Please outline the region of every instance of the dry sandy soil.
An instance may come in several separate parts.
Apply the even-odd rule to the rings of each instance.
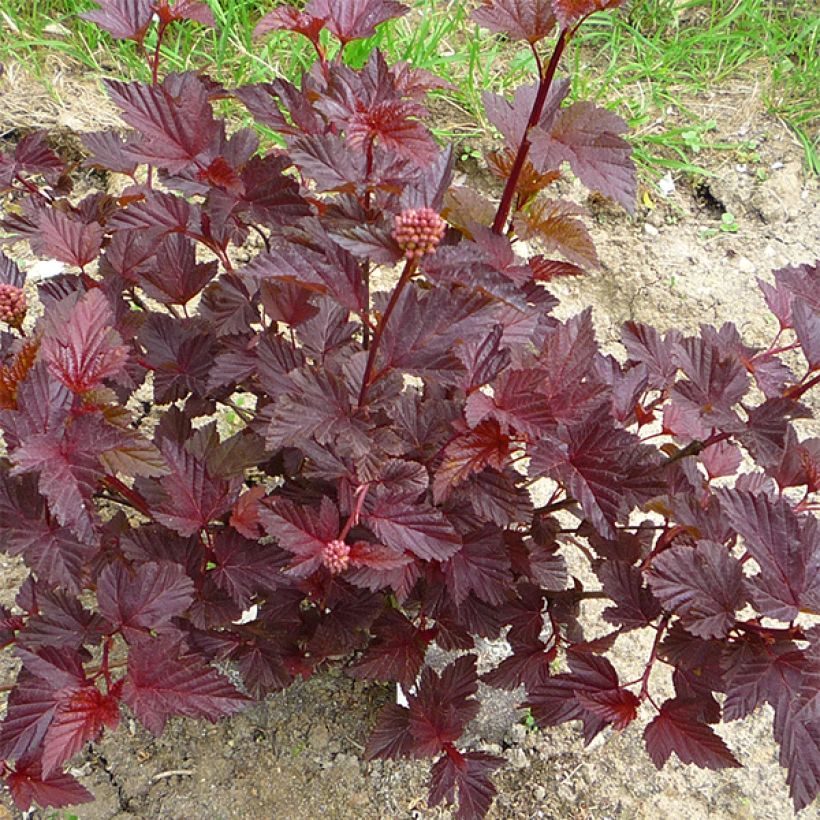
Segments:
[[[269,698],[265,703],[215,726],[178,720],[156,739],[129,719],[75,762],[74,772],[98,799],[73,813],[84,820],[124,820],[128,818],[282,818],[288,820],[348,818],[450,818],[448,809],[426,809],[426,763],[364,763],[360,752],[380,706],[395,695],[390,687],[354,682],[340,673],[328,673]],[[648,192],[655,208],[641,207],[635,220],[609,205],[587,201],[603,266],[584,280],[561,283],[562,315],[592,305],[602,341],[614,344],[621,321],[630,319],[694,329],[701,322],[735,321],[749,342],[766,340],[774,327],[757,293],[755,279],[782,265],[813,261],[820,253],[820,209],[817,179],[806,179],[800,149],[782,124],[768,117],[742,87],[716,90],[712,97],[691,102],[720,123],[717,140],[757,140],[760,162],[745,168],[734,154],[697,157],[715,173],[695,190],[691,181],[676,179],[677,189],[664,199],[653,186]],[[584,748],[573,725],[543,735],[526,729],[510,698],[496,694],[470,733],[474,746],[506,755],[512,764],[497,776],[498,793],[491,818],[675,818],[783,820],[793,814],[771,736],[769,713],[759,713],[749,722],[720,730],[746,768],[718,774],[672,763],[659,773],[641,749],[641,724]],[[0,82],[0,132],[35,124],[60,132],[103,127],[113,115],[97,95],[76,77],[58,78],[64,93],[58,104],[30,90],[23,98],[7,74]],[[625,637],[616,644],[614,662],[625,670],[644,661],[646,647]],[[19,566],[0,556],[0,601],[10,604],[20,578]],[[737,233],[720,231],[720,211],[726,209],[736,217]],[[0,684],[13,676],[9,660],[0,663]],[[585,201],[582,189],[568,184],[564,194]],[[17,816],[7,802],[0,806],[0,818]]]

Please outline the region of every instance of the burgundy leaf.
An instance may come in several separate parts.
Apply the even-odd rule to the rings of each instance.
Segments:
[[[573,720],[582,720],[585,741],[589,743],[606,725],[625,720],[630,712],[634,715],[635,704],[619,686],[618,675],[611,663],[606,659],[590,653],[572,652],[567,656],[571,672],[548,678],[530,691],[528,700],[525,705],[531,708],[534,719],[542,726],[554,726]]]
[[[161,86],[153,86],[138,82],[127,83],[111,80],[106,81],[107,91],[121,111],[122,118],[139,132],[139,138],[129,144],[127,154],[138,161],[166,168],[171,173],[176,173],[191,165],[213,141],[219,132],[212,112],[206,87],[194,74],[169,75]]]
[[[211,281],[217,273],[218,267],[216,262],[196,263],[194,242],[180,234],[171,234],[162,242],[156,256],[156,264],[138,273],[138,279],[141,286],[152,297],[165,304],[185,305]]]
[[[644,364],[649,374],[649,386],[656,389],[664,388],[672,382],[677,371],[677,365],[673,359],[672,354],[674,346],[682,339],[677,331],[670,331],[664,338],[653,327],[630,321],[624,324],[622,332],[622,341],[632,361]]]
[[[254,37],[259,37],[270,31],[290,31],[302,34],[314,43],[319,44],[319,35],[325,24],[325,19],[315,17],[288,5],[282,5],[265,14],[259,21],[253,30]]]
[[[216,331],[217,337],[248,333],[252,324],[259,321],[258,311],[254,305],[245,283],[239,275],[226,273],[206,288],[202,295],[198,312]]]
[[[25,277],[14,260],[13,260],[0,251],[0,283],[10,285],[16,288],[22,288],[25,282]]]
[[[682,763],[693,763],[703,768],[715,769],[736,768],[741,765],[735,758],[722,739],[705,723],[701,722],[698,716],[698,704],[671,698],[663,704],[660,712],[645,729],[644,738],[649,755],[658,769],[663,766],[674,751]]]
[[[456,791],[458,792],[458,810],[454,816],[459,820],[467,820],[485,817],[497,791],[490,778],[491,774],[505,763],[504,759],[479,751],[462,754],[453,750],[449,750],[433,764],[431,772],[430,790],[428,804],[432,809],[443,801],[450,805],[454,802]]]
[[[474,429],[466,431],[446,446],[443,460],[435,476],[433,485],[434,497],[437,502],[446,498],[454,487],[489,466],[499,470],[503,468],[509,456],[511,445],[510,437],[502,433],[499,424],[491,419],[480,423]]]
[[[221,156],[212,162],[206,175],[213,186],[209,192],[206,212],[220,224],[227,223],[229,216],[244,223],[251,222],[271,226],[293,224],[302,217],[309,216],[311,211],[299,192],[299,185],[293,177],[283,174],[292,161],[280,156],[254,156],[244,166],[238,175]],[[216,175],[218,168],[222,169],[222,174]]]
[[[820,777],[818,777],[818,760],[820,760],[820,720],[817,715],[816,685],[811,693],[814,697],[807,702],[802,698],[795,701],[787,701],[775,712],[774,736],[776,741],[780,743],[780,764],[788,769],[787,780],[796,811],[811,806],[820,790]]]
[[[92,501],[98,482],[104,477],[100,456],[117,445],[120,437],[115,429],[101,421],[99,416],[86,415],[78,418],[69,426],[61,430],[32,435],[14,453],[14,474],[35,470],[39,471],[39,490],[48,499],[50,510],[60,524],[71,529],[81,542],[96,545],[98,538],[95,528],[96,516]],[[82,553],[86,550],[76,548],[62,537],[67,550]],[[73,560],[67,551],[62,559],[69,562],[80,560],[78,555]]]
[[[571,495],[579,501],[585,513],[600,534],[609,537],[614,533],[613,524],[623,516],[628,506],[641,503],[660,493],[660,483],[653,475],[654,454],[639,443],[638,437],[613,425],[606,409],[602,409],[584,422],[567,431],[563,437],[567,442],[552,440],[538,442],[532,449],[531,475],[546,475],[564,483]]]
[[[369,736],[365,750],[365,756],[367,760],[380,759],[396,759],[414,756],[414,740],[410,730],[410,709],[394,703],[389,703],[381,710],[375,727]]]
[[[789,428],[785,441],[782,459],[775,469],[768,470],[781,488],[801,486],[806,485],[810,492],[816,492],[820,487],[820,438],[811,438],[798,441],[793,429]]]
[[[320,445],[327,445],[333,442],[339,451],[352,455],[368,453],[373,446],[364,423],[353,405],[348,386],[340,381],[332,372],[304,368],[289,374],[286,383],[287,392],[280,395],[270,413],[271,422],[266,433],[269,450],[284,446],[298,446],[312,438]]]
[[[367,638],[366,633],[383,609],[383,602],[381,597],[368,591],[341,584],[335,584],[326,598],[324,610],[321,614],[314,633],[308,645],[309,654],[318,662],[325,658],[354,650],[363,644]]]
[[[551,0],[552,6],[562,28],[568,30],[590,15],[598,11],[617,7],[624,0]]]
[[[369,182],[365,164],[358,153],[349,151],[343,138],[335,134],[317,134],[303,137],[292,142],[291,157],[304,175],[315,181],[318,192],[344,192],[353,191]]]
[[[22,476],[14,480],[4,476],[0,481],[0,525],[4,534],[5,550],[11,555],[23,555],[27,565],[36,573],[39,578],[57,586],[63,586],[75,593],[79,591],[85,564],[93,556],[94,548],[80,539],[67,527],[62,527],[49,517],[45,504],[37,489],[37,482],[33,476]]]
[[[34,801],[38,806],[58,808],[94,801],[93,795],[70,774],[60,771],[44,774],[40,760],[35,757],[28,756],[18,760],[14,766],[4,777],[14,802],[18,809],[27,813]]]
[[[210,27],[215,27],[216,25],[213,14],[207,3],[200,0],[174,0],[172,7],[160,4],[158,11],[161,20],[189,20],[197,22]]]
[[[475,655],[464,655],[452,662],[438,675],[429,666],[423,669],[418,688],[418,694],[408,698],[410,709],[409,728],[414,740],[414,753],[420,755],[434,755],[451,745],[460,737],[466,724],[478,714],[479,704],[474,698],[478,685],[475,666],[476,660]]]
[[[285,80],[276,80],[270,83],[251,85],[236,90],[236,95],[248,108],[257,122],[268,126],[283,134],[300,136],[306,134],[323,134],[326,130],[326,123],[308,99],[314,87],[311,79],[306,74],[302,81],[302,90]],[[289,116],[285,117],[280,107],[285,109]]]
[[[650,590],[643,585],[643,576],[639,569],[623,561],[610,560],[603,563],[598,572],[604,590],[616,605],[606,609],[603,614],[604,619],[610,623],[629,629],[643,628],[653,622],[660,614],[661,609],[659,603]]]
[[[108,565],[100,575],[97,586],[97,597],[100,613],[110,621],[116,629],[120,629],[129,641],[143,633],[159,629],[186,610],[193,600],[194,584],[179,564],[167,562],[150,562],[140,565],[133,571],[120,564]]]
[[[260,510],[260,520],[268,533],[277,539],[279,546],[291,553],[295,556],[288,569],[288,574],[297,577],[305,577],[319,568],[324,562],[328,545],[339,538],[339,518],[337,509],[330,499],[323,497],[318,511],[309,507],[300,507],[288,501],[277,499],[269,499],[262,503]]]
[[[189,536],[207,526],[212,520],[225,514],[231,507],[238,493],[238,482],[212,476],[204,462],[168,440],[160,442],[160,448],[170,468],[169,474],[159,480],[167,495],[167,500],[162,503],[155,513],[156,520],[183,536]]]
[[[261,283],[268,279],[296,284],[310,291],[328,294],[344,307],[357,312],[364,308],[364,299],[359,268],[353,257],[343,252],[335,258],[311,249],[297,246],[281,244],[258,256],[243,272]]]
[[[761,568],[761,573],[752,579],[751,597],[758,610],[763,614],[786,621],[794,620],[800,611],[820,612],[820,528],[814,516],[797,517],[784,497],[773,501],[765,496],[738,490],[721,491],[721,503],[732,526],[744,539],[746,548]]]
[[[503,326],[495,325],[489,333],[482,338],[468,341],[457,351],[467,370],[464,379],[464,387],[469,391],[488,383],[492,380],[510,364],[510,351],[501,347],[501,341],[503,334]]]
[[[346,670],[352,677],[370,680],[395,680],[407,689],[414,684],[423,663],[426,650],[427,642],[419,630],[404,616],[394,610],[389,610],[375,623],[373,630],[375,638],[362,657]]]
[[[794,301],[802,301],[811,306],[814,311],[820,310],[820,298],[817,294],[817,285],[820,280],[820,259],[812,263],[806,263],[796,266],[788,266],[774,272],[774,277],[778,287],[788,292]]]
[[[418,572],[418,564],[410,553],[402,553],[380,544],[358,541],[350,547],[350,570],[344,579],[353,585],[375,591],[391,587],[400,598],[405,597],[401,591],[407,584],[416,579]]]
[[[509,467],[502,472],[486,469],[470,478],[461,488],[464,496],[477,515],[502,527],[518,522],[529,520],[532,510],[532,500],[526,487],[521,485],[520,475]]]
[[[45,257],[51,257],[68,264],[83,268],[97,257],[101,247],[103,235],[102,227],[97,222],[85,223],[62,211],[50,208],[41,211],[38,224],[39,232],[32,240],[32,246],[36,253]]]
[[[83,657],[79,652],[63,647],[46,646],[35,650],[26,648],[21,643],[16,650],[16,654],[22,661],[24,670],[49,682],[55,690],[73,691],[87,683],[83,662]]]
[[[46,323],[41,353],[53,374],[74,393],[84,393],[99,385],[104,379],[118,374],[123,367],[128,354],[119,335],[112,327],[113,315],[109,302],[101,290],[93,289],[76,301],[67,299],[52,308]]]
[[[396,459],[391,459],[381,469],[377,480],[370,484],[371,490],[381,495],[389,495],[395,498],[401,497],[411,501],[417,499],[428,487],[428,474],[421,463]]]
[[[654,559],[648,578],[652,589],[667,611],[678,614],[684,627],[695,635],[705,638],[724,638],[735,623],[735,612],[745,604],[746,595],[742,564],[723,545],[703,539],[694,549],[687,547],[672,547]]]
[[[395,0],[310,0],[305,9],[308,15],[325,20],[326,27],[344,43],[354,40],[373,36],[376,31],[375,27],[386,20],[398,18],[407,13],[410,9]]]
[[[791,292],[785,287],[779,286],[774,286],[758,277],[757,282],[758,286],[762,293],[768,307],[778,320],[780,325],[780,330],[792,327],[792,318],[791,314],[792,298]]]
[[[144,360],[154,373],[154,399],[161,404],[176,400],[191,393],[201,397],[206,393],[208,379],[214,363],[214,352],[215,336],[205,323],[197,319],[181,321],[176,321],[170,316],[155,313],[148,316],[140,331],[139,340],[146,350]]]
[[[116,697],[110,693],[105,695],[94,685],[88,685],[60,697],[57,711],[45,735],[42,762],[44,774],[49,775],[63,763],[76,755],[82,748],[85,743],[99,739],[104,727],[115,729],[119,722],[119,708]]]
[[[472,533],[464,538],[463,545],[443,566],[448,588],[456,605],[461,605],[471,592],[482,600],[494,605],[501,605],[507,599],[507,591],[512,580],[508,558],[503,549],[502,531],[489,525],[480,530]]]
[[[123,683],[122,697],[140,722],[156,735],[161,733],[170,716],[182,716],[204,719],[214,724],[219,718],[239,712],[247,704],[248,698],[240,693],[221,675],[204,661],[200,655],[188,653],[177,643],[161,639],[147,639],[130,647],[128,659],[128,671]]]
[[[504,97],[487,92],[483,93],[483,101],[488,119],[503,134],[510,150],[516,153],[529,127],[529,121],[537,93],[537,84],[531,84],[517,87],[511,104]],[[552,84],[539,123],[543,128],[550,128],[562,102],[569,92],[570,84],[568,80],[560,80]],[[535,134],[534,130],[530,130],[529,135]]]
[[[557,251],[582,269],[586,267],[597,267],[599,262],[593,241],[584,223],[574,217],[583,212],[577,205],[561,200],[548,200],[540,199],[525,211],[516,215],[514,225],[517,235],[525,240],[536,242],[541,250],[547,253]]]
[[[568,575],[566,561],[563,555],[559,554],[552,548],[536,542],[528,543],[529,552],[526,571],[528,576],[539,586],[544,590],[557,591],[565,589],[567,585]]]
[[[40,746],[58,707],[57,686],[24,670],[18,677],[17,685],[10,693],[6,713],[0,731],[0,753],[3,759],[18,759],[35,750]]]
[[[78,15],[81,17],[96,24],[118,39],[132,39],[139,43],[143,41],[153,15],[153,6],[151,0],[94,0],[100,8]]]
[[[439,510],[423,504],[410,504],[402,500],[395,500],[389,496],[375,501],[363,516],[363,520],[376,534],[383,543],[395,550],[401,551],[408,550],[420,558],[427,560],[444,561],[458,551],[461,545],[461,539],[456,531]]]
[[[26,644],[34,648],[45,646],[64,646],[77,649],[84,645],[97,645],[107,626],[103,618],[83,607],[74,595],[58,590],[53,591],[41,591],[38,595],[38,614],[30,618],[26,626]]]
[[[393,368],[421,376],[436,372],[443,379],[449,371],[460,371],[460,363],[453,353],[453,327],[451,310],[441,297],[445,295],[444,291],[437,291],[421,297],[412,290],[405,290],[398,300],[392,317],[384,332],[380,346],[379,364],[383,373]]]
[[[505,659],[494,669],[482,676],[482,680],[488,685],[507,690],[514,690],[523,684],[528,692],[546,683],[551,674],[551,664],[554,659],[555,651],[547,651],[546,645],[539,640],[532,643],[513,644],[513,654]]]
[[[518,432],[534,437],[555,430],[555,420],[547,397],[540,393],[539,389],[544,380],[544,373],[536,368],[531,370],[508,370],[494,381],[493,388],[493,397],[488,396],[482,392],[474,392],[468,397],[465,407],[465,417],[470,427],[476,427],[487,417],[495,418],[499,423],[502,434],[509,435]]]
[[[369,145],[393,154],[420,167],[428,166],[439,159],[440,153],[429,132],[419,120],[428,113],[421,104],[402,95],[396,87],[394,77],[380,52],[374,50],[362,72],[355,73],[343,66],[334,68],[329,94],[320,100],[317,106],[335,126],[344,131],[348,147],[361,150]],[[368,2],[381,3],[385,0],[364,0]]]
[[[514,39],[521,39],[533,44],[548,36],[554,27],[556,20],[550,0],[483,0],[482,6],[473,13],[473,20],[494,32],[506,34]]]
[[[576,697],[580,706],[593,715],[613,725],[615,729],[622,730],[636,718],[638,708],[641,702],[638,697],[629,690],[619,688],[596,692],[577,692]]]
[[[210,571],[217,585],[231,596],[243,608],[249,604],[253,593],[259,590],[269,591],[275,589],[281,584],[280,553],[273,547],[243,537],[233,530],[227,529],[217,535],[214,545],[214,553],[216,560],[216,567]]]
[[[729,441],[721,441],[707,447],[700,452],[700,458],[706,469],[710,480],[720,477],[735,475],[741,463],[742,454],[738,446]]]
[[[115,213],[109,221],[109,226],[120,229],[135,230],[150,229],[157,234],[183,232],[187,229],[189,222],[193,222],[196,211],[189,202],[179,196],[159,191],[151,191],[142,199]],[[147,259],[152,253],[148,253],[143,259]],[[120,234],[115,234],[114,243]]]
[[[809,659],[792,642],[780,642],[768,647],[762,641],[749,639],[727,654],[726,697],[723,708],[724,720],[731,721],[744,718],[753,712],[764,701],[777,708],[785,701],[798,701],[805,674],[808,669]]]
[[[807,303],[797,300],[793,303],[792,310],[794,329],[801,348],[811,370],[817,370],[820,366],[820,310],[814,309]]]
[[[535,128],[531,133],[533,163],[542,171],[557,169],[563,161],[568,161],[573,171],[585,185],[610,197],[624,206],[628,212],[634,213],[637,184],[635,167],[631,158],[632,147],[619,135],[628,129],[626,123],[613,113],[584,100],[561,110],[550,130]]]
[[[242,535],[250,539],[256,539],[261,535],[260,508],[259,503],[265,493],[265,487],[258,485],[243,493],[238,499],[232,509],[230,521],[231,526]]]
[[[548,282],[560,277],[569,276],[580,276],[585,274],[584,270],[578,266],[564,261],[547,259],[542,256],[538,255],[529,259],[528,264],[531,269],[533,278],[538,281]]]
[[[65,165],[59,157],[49,146],[45,139],[46,135],[42,132],[35,132],[24,135],[17,144],[14,151],[14,161],[20,168],[31,173],[41,174],[48,180],[52,181],[58,179],[65,170]]]
[[[564,323],[558,324],[543,342],[539,362],[543,368],[545,376],[540,390],[548,396],[553,414],[558,419],[574,424],[602,401],[603,385],[592,374],[592,367],[598,350],[590,311],[586,310]]]

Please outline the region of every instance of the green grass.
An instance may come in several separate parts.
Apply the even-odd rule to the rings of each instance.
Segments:
[[[578,68],[576,90],[580,95],[616,104],[628,113],[631,127],[638,130],[635,141],[640,160],[650,161],[660,145],[670,150],[671,158],[660,163],[672,168],[689,165],[700,147],[721,150],[747,147],[740,143],[732,146],[710,143],[708,130],[688,108],[686,102],[722,83],[759,81],[767,109],[787,123],[802,144],[810,170],[820,174],[818,134],[820,124],[820,10],[813,0],[646,0],[632,4],[630,13],[600,15],[587,21],[579,39],[582,47],[573,54]],[[642,136],[642,129],[669,106],[679,110],[693,127],[675,127]],[[584,70],[590,54],[599,72]],[[700,142],[687,137],[693,129],[704,138]]]
[[[767,109],[787,123],[803,147],[810,170],[820,174],[820,100],[820,14],[813,0],[633,0],[627,10],[594,16],[584,26],[569,54],[575,70],[573,95],[593,99],[619,111],[629,122],[639,164],[654,174],[668,168],[702,174],[699,157],[703,151],[749,151],[743,141],[719,143],[712,137],[713,128],[689,108],[692,100],[721,83],[759,81]],[[386,51],[392,60],[405,60],[450,80],[455,90],[436,93],[446,103],[437,133],[469,144],[487,128],[481,113],[481,93],[489,89],[506,93],[533,74],[530,50],[478,29],[469,19],[471,4],[462,0],[410,0],[412,14],[381,26],[374,38],[349,45],[345,57],[354,64],[363,62],[374,45]],[[177,26],[162,47],[165,71],[204,67],[228,85],[263,81],[275,76],[297,77],[313,58],[311,47],[298,36],[277,33],[259,42],[252,40],[253,25],[273,4],[272,0],[209,0],[218,24],[218,32],[192,24]],[[17,59],[48,81],[47,55],[58,54],[100,76],[147,77],[146,66],[133,42],[115,42],[95,26],[78,19],[75,13],[95,7],[90,0],[0,0],[0,61]],[[672,124],[658,121],[671,106],[675,113]]]

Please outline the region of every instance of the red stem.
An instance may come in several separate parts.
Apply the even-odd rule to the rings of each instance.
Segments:
[[[370,269],[368,260],[361,263],[365,304],[361,316],[363,324],[362,329],[362,342],[364,350],[368,350],[370,341],[369,313],[370,309]],[[366,176],[368,187],[373,170],[374,152],[374,137],[367,142],[366,157]],[[370,212],[372,195],[369,186],[364,195],[362,203],[368,219],[370,218]]]
[[[151,517],[150,509],[148,504],[141,494],[130,488],[115,476],[105,476],[104,482],[109,488],[118,493],[128,500],[132,506],[147,517]]]
[[[641,688],[639,698],[643,701],[649,698],[651,701],[648,688],[650,675],[655,662],[657,660],[660,643],[663,637],[670,619],[670,615],[666,615],[659,623],[649,659],[645,670],[641,678]]]
[[[105,641],[103,649],[101,664],[101,670],[106,682],[106,689],[109,693],[111,689],[111,680],[109,662],[109,657],[111,645],[113,641],[113,636],[108,636]]]
[[[508,219],[519,180],[525,166],[531,145],[529,138],[530,129],[539,123],[561,56],[564,50],[569,32],[562,30],[557,41],[550,61],[544,74],[541,78],[538,90],[522,141],[509,177],[505,186],[492,228],[494,233],[499,234],[503,231]]]
[[[366,495],[370,484],[366,482],[359,486],[355,492],[356,500],[354,507],[351,511],[345,524],[338,537],[342,542],[346,538],[353,526],[358,524]]]
[[[767,357],[776,355],[800,348],[800,344],[796,342],[791,344],[778,347],[774,347],[766,350],[760,356],[756,356],[755,359],[763,357]]]
[[[384,329],[395,308],[401,294],[415,272],[417,265],[417,260],[408,258],[400,278],[392,293],[384,313],[374,333],[372,343],[369,349],[357,407],[362,407],[365,402],[368,390],[372,382],[373,368],[375,364],[376,355],[382,338]]]
[[[803,395],[820,382],[820,374],[818,374],[803,385],[795,385],[787,389],[784,393],[784,398],[797,400]]]
[[[747,621],[735,623],[733,628],[747,632],[752,632],[767,637],[781,637],[790,639],[805,640],[805,634],[803,630],[800,626],[796,626],[784,628],[777,628],[769,627]]]
[[[151,65],[152,85],[158,85],[160,55],[160,51],[163,38],[167,24],[161,21],[159,24],[157,32],[157,40],[153,56],[151,59]]]
[[[30,194],[38,196],[50,204],[52,202],[52,198],[45,192],[40,189],[28,180],[22,177],[19,173],[15,175],[14,179],[25,187],[25,188]]]

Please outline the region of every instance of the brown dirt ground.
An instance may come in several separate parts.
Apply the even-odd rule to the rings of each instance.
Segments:
[[[291,819],[451,818],[448,809],[426,809],[426,763],[363,762],[360,752],[379,707],[395,695],[390,687],[354,682],[336,671],[294,686],[239,716],[213,726],[182,720],[172,721],[163,737],[156,739],[129,719],[75,761],[74,772],[98,799],[71,812],[83,820],[261,818]],[[646,191],[654,207],[641,206],[635,219],[601,201],[587,200],[602,266],[583,281],[566,281],[558,288],[563,316],[591,304],[603,343],[614,344],[619,324],[627,318],[694,329],[701,322],[736,321],[749,341],[763,341],[774,328],[755,289],[755,279],[780,266],[810,261],[820,255],[820,210],[817,179],[805,179],[800,149],[783,125],[764,113],[748,87],[738,84],[689,103],[719,124],[718,140],[756,139],[761,160],[744,168],[734,153],[697,157],[716,174],[699,184],[676,178],[677,190],[666,199],[652,187]],[[751,721],[720,730],[746,768],[715,773],[672,763],[658,773],[641,749],[640,724],[583,748],[574,725],[544,734],[527,731],[509,698],[496,694],[472,731],[474,746],[506,755],[512,764],[495,778],[499,791],[491,818],[663,818],[718,818],[722,820],[780,820],[793,815],[771,735],[770,715],[761,711]],[[55,78],[56,98],[26,80],[18,67],[0,79],[0,132],[34,126],[45,127],[57,135],[109,126],[114,113],[87,82],[65,70]],[[624,671],[643,662],[647,648],[627,635],[616,644],[614,661]],[[0,602],[11,603],[22,573],[15,562],[0,555]],[[720,231],[720,209],[728,210],[737,218],[737,233]],[[14,661],[0,658],[0,683],[13,679]],[[567,184],[562,194],[586,201],[581,187]],[[0,817],[17,817],[4,796]],[[35,812],[34,818],[70,816]]]

